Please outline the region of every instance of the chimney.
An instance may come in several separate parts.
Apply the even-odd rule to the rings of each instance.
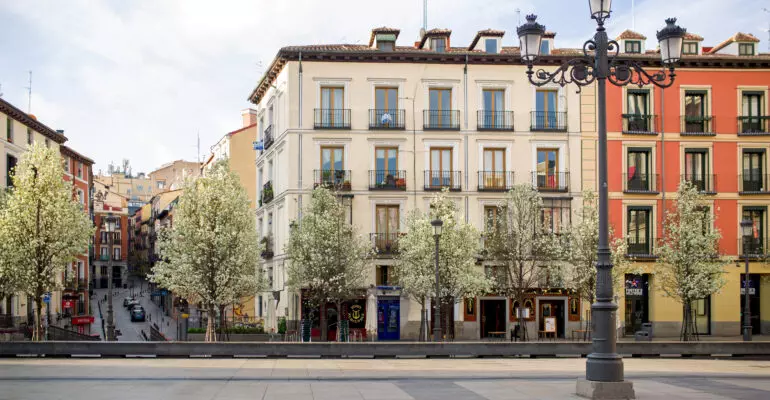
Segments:
[[[249,109],[244,109],[241,113],[242,115],[243,127],[247,127],[256,123],[257,121],[257,111],[254,109],[248,108]]]

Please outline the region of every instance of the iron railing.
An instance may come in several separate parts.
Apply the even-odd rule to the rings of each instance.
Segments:
[[[547,173],[532,171],[532,177],[533,183],[539,191],[553,191],[564,192],[568,191],[569,181],[569,172]]]
[[[402,170],[369,170],[369,190],[397,190],[406,191],[406,171]]]
[[[770,193],[768,182],[770,175],[750,173],[748,174],[743,174],[738,176],[739,188],[739,194],[761,194]]]
[[[478,191],[506,191],[511,189],[514,184],[514,171],[478,171]]]
[[[369,109],[369,129],[397,130],[401,130],[405,129],[405,110],[401,109]]]
[[[273,240],[271,236],[264,236],[261,242],[264,247],[260,255],[263,259],[272,259],[274,255]]]
[[[530,131],[567,131],[567,112],[543,111],[531,111],[531,118]]]
[[[273,127],[273,125],[269,125],[264,131],[264,139],[263,146],[264,150],[266,150],[270,147],[271,147],[274,142],[273,131],[272,133]]]
[[[638,173],[639,172],[631,174],[623,174],[623,191],[627,193],[658,193],[658,186],[659,174],[654,174]]]
[[[267,181],[263,186],[262,191],[262,202],[263,204],[267,204],[273,200],[274,196],[274,192],[271,181]]]
[[[641,236],[643,237],[626,237],[627,249],[626,256],[636,258],[655,258],[655,247],[654,245],[656,241],[654,238]]]
[[[400,235],[399,233],[371,233],[370,236],[374,250],[377,255],[390,255],[398,253],[398,239]]]
[[[738,124],[738,135],[755,136],[770,135],[770,130],[768,127],[770,119],[770,116],[737,116]]]
[[[756,238],[752,237],[748,238],[739,237],[737,240],[738,242],[738,252],[741,257],[758,258],[764,258],[768,256],[768,240],[762,237]]]
[[[460,110],[424,110],[423,120],[424,130],[460,130]]]
[[[102,261],[109,261],[109,255],[101,254],[99,256],[99,260]]]
[[[339,191],[351,191],[351,170],[314,170],[314,188],[320,186]]]
[[[426,170],[425,173],[424,190],[440,190],[447,187],[450,191],[461,191],[461,183],[462,175],[460,171],[434,171]]]
[[[491,110],[478,110],[477,115],[477,130],[487,130],[510,131],[514,131],[514,115],[513,111]]]
[[[622,114],[622,121],[623,125],[622,129],[623,133],[628,134],[653,135],[657,135],[657,127],[655,115],[649,114]]]
[[[681,177],[682,181],[686,181],[689,182],[698,189],[699,192],[708,194],[712,194],[716,193],[716,175],[712,174],[682,174]]]
[[[686,136],[712,136],[716,135],[715,124],[716,120],[714,116],[681,116],[681,135]]]
[[[314,118],[314,129],[351,129],[351,109],[315,109]]]

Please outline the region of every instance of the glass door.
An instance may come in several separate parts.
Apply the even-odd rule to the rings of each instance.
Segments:
[[[753,224],[753,233],[746,243],[744,238],[743,247],[740,249],[742,254],[757,255],[764,255],[764,243],[765,219],[766,207],[743,207],[742,220],[750,220]]]
[[[340,127],[344,126],[344,87],[321,87],[321,122],[324,127]]]
[[[649,127],[648,100],[648,93],[646,90],[642,91],[635,91],[629,90],[627,94],[627,131],[635,131],[646,132],[650,131]]]
[[[741,132],[763,132],[763,123],[762,119],[763,111],[763,94],[759,93],[744,93],[742,99],[742,106],[743,112]]]
[[[627,156],[627,190],[636,191],[647,191],[651,190],[651,176],[650,172],[651,168],[651,153],[650,149],[629,148]]]
[[[345,176],[344,169],[344,147],[321,147],[321,183],[337,185],[344,183]]]
[[[399,230],[399,205],[376,205],[376,227],[377,239],[375,244],[377,252],[384,252],[389,253],[394,250]]]
[[[431,159],[429,178],[431,188],[451,187],[452,181],[452,148],[432,148],[430,157]]]
[[[709,132],[710,130],[707,126],[707,122],[704,117],[705,113],[705,93],[688,93],[685,94],[684,104],[685,114],[684,122],[685,126],[685,132]]]
[[[392,147],[375,147],[375,183],[378,188],[396,188],[399,179],[398,172],[398,148]]]
[[[429,90],[429,104],[430,108],[429,113],[429,128],[452,128],[452,118],[451,89],[439,89],[433,88]]]
[[[764,175],[764,161],[765,155],[764,150],[760,149],[755,150],[744,150],[743,155],[743,175],[742,179],[743,183],[743,191],[759,192],[765,190],[764,184],[765,180]]]
[[[485,89],[483,92],[484,109],[483,114],[483,128],[488,129],[498,129],[506,126],[506,122],[504,119],[504,112],[505,108],[504,103],[504,90],[500,89]]]
[[[693,184],[700,191],[706,191],[707,187],[707,181],[708,167],[707,163],[708,149],[687,149],[685,152],[685,179]]]
[[[554,129],[558,128],[557,122],[558,100],[558,90],[536,90],[536,108],[534,126],[535,124],[536,129]]]
[[[375,123],[381,127],[402,126],[403,121],[399,120],[401,116],[398,111],[398,89],[393,87],[377,87],[375,90]]]
[[[651,254],[651,236],[650,221],[651,207],[629,207],[627,214],[627,239],[628,253],[634,255],[647,255]]]
[[[559,188],[558,159],[558,149],[537,149],[536,184],[539,189],[546,189],[553,190]]]
[[[482,171],[481,183],[481,187],[485,189],[506,189],[505,174],[505,149],[484,149],[484,171]]]

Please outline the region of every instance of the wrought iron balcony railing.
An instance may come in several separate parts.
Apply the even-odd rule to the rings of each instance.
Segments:
[[[681,116],[681,136],[716,136],[716,118],[713,116]]]
[[[623,174],[623,180],[624,184],[623,191],[627,193],[658,193],[658,188],[659,174],[653,174],[637,173],[639,172],[631,174]]]
[[[320,186],[326,187],[326,188],[339,191],[351,191],[351,170],[314,170],[314,188]]]
[[[635,237],[631,236],[626,238],[627,247],[626,256],[634,258],[655,258],[655,245],[656,241],[654,238],[646,237]]]
[[[770,135],[770,116],[738,116],[738,136],[759,136]]]
[[[508,191],[514,186],[514,171],[478,171],[478,191]]]
[[[460,130],[460,110],[424,110],[423,121],[423,126],[424,130]]]
[[[738,176],[739,188],[739,194],[765,194],[770,193],[768,182],[770,175],[763,174],[747,173]]]
[[[369,190],[397,190],[406,191],[406,171],[402,170],[369,170]]]
[[[478,110],[477,117],[477,130],[514,131],[514,115],[513,111],[491,110]]]
[[[401,109],[369,109],[369,129],[392,130],[401,130],[405,129],[405,110]]]
[[[370,236],[374,250],[377,255],[392,255],[398,253],[398,241],[400,234],[398,233],[371,233]]]
[[[274,196],[274,192],[271,181],[267,181],[263,186],[262,191],[262,202],[263,204],[267,204],[273,200]]]
[[[269,125],[269,126],[265,128],[264,135],[264,141],[263,146],[264,150],[266,150],[273,145],[274,141],[273,132],[273,125]]]
[[[682,174],[681,177],[682,181],[686,181],[689,182],[698,189],[699,192],[707,194],[715,194],[717,189],[716,188],[716,175],[712,174]]]
[[[627,134],[648,135],[658,135],[657,129],[656,116],[649,114],[622,114],[623,129],[623,133]]]
[[[426,170],[425,173],[424,190],[440,190],[447,187],[450,191],[461,191],[461,185],[462,173],[459,171],[434,171]]]
[[[351,109],[315,109],[314,118],[314,129],[351,129]]]
[[[533,185],[540,191],[551,191],[564,192],[568,191],[569,179],[569,172],[547,173],[533,171],[532,174]]]
[[[764,258],[768,257],[768,240],[762,237],[751,237],[747,239],[740,237],[738,239],[738,252],[741,257],[758,258]]]
[[[567,112],[541,111],[531,111],[531,118],[530,131],[567,131]]]

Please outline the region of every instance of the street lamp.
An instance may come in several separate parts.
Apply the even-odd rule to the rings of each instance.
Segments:
[[[596,301],[592,306],[592,339],[592,353],[587,356],[586,380],[594,382],[582,386],[578,381],[578,392],[581,393],[581,387],[590,387],[594,394],[599,383],[607,382],[624,382],[623,360],[617,353],[615,324],[617,305],[614,301],[611,274],[612,264],[610,254],[608,231],[608,201],[607,170],[606,81],[616,86],[636,85],[641,86],[651,84],[663,88],[671,86],[675,77],[674,64],[680,60],[682,40],[686,30],[675,25],[676,19],[672,18],[666,20],[666,27],[656,34],[661,48],[662,70],[647,73],[638,61],[619,58],[620,44],[608,38],[603,22],[611,15],[611,0],[589,0],[591,18],[597,20],[596,34],[583,44],[583,55],[565,62],[553,72],[547,72],[543,69],[533,70],[533,65],[540,53],[540,43],[546,27],[537,23],[535,15],[528,15],[526,23],[517,28],[517,32],[521,42],[521,58],[527,65],[528,80],[537,87],[552,83],[564,86],[570,83],[576,84],[578,93],[583,86],[591,85],[596,81],[598,88],[598,116],[599,236],[597,270]],[[632,394],[633,387],[629,381],[625,388]]]
[[[749,264],[750,242],[754,232],[753,221],[749,219],[745,219],[740,222],[741,232],[743,237],[744,257],[745,263],[744,286],[743,339],[745,341],[752,341],[752,328],[750,318],[749,287]]]
[[[435,245],[435,277],[436,289],[434,309],[434,321],[433,334],[435,343],[441,341],[440,313],[440,292],[439,269],[439,240],[442,233],[443,225],[443,221],[437,217],[435,220],[431,221],[434,233]]]
[[[115,330],[113,310],[113,290],[112,267],[112,254],[114,242],[114,233],[116,230],[116,221],[110,212],[106,217],[103,217],[102,230],[107,233],[108,241],[109,245],[107,265],[108,275],[108,300],[106,341],[115,341]]]

